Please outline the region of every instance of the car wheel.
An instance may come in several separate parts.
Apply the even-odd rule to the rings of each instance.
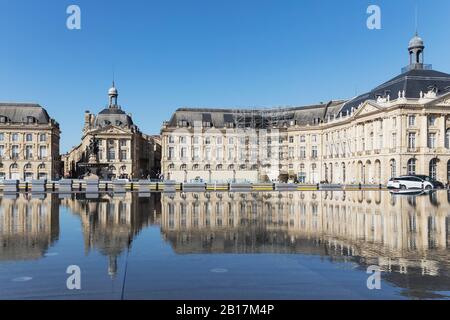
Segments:
[[[432,186],[428,185],[425,187],[425,190],[429,190],[427,191],[432,190]]]
[[[406,186],[402,185],[400,187],[401,190],[406,190]]]

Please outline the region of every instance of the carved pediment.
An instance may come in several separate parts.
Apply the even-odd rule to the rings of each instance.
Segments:
[[[450,93],[448,93],[431,101],[426,104],[428,106],[450,106]]]
[[[380,107],[378,107],[369,103],[366,103],[356,111],[355,115],[358,116],[359,116],[363,115],[368,114],[379,111],[380,109]]]

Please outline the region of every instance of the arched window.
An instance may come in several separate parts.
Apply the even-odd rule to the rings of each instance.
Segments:
[[[437,159],[435,158],[431,160],[429,164],[429,175],[432,179],[436,179],[437,177]]]
[[[217,169],[215,169],[219,171],[222,170],[223,167],[220,163],[218,166],[217,164]]]
[[[40,164],[38,167],[38,169],[45,169],[46,168],[45,164]]]
[[[172,170],[176,167],[175,166],[174,164],[170,164],[169,167],[170,170]]]
[[[407,164],[407,172],[409,175],[413,175],[416,174],[416,159],[410,159]]]
[[[27,163],[24,167],[26,170],[29,169],[27,170],[32,169],[32,165],[29,163]]]
[[[10,166],[11,170],[17,170],[18,168],[18,167],[17,163],[15,163]]]
[[[391,159],[390,162],[390,172],[391,178],[395,178],[397,176],[396,161],[395,159]]]

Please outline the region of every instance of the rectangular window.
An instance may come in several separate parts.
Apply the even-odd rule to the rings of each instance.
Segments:
[[[211,160],[211,147],[210,149],[209,147],[205,149],[205,158],[207,161]]]
[[[120,139],[120,147],[126,147],[127,145],[127,140],[125,139]]]
[[[32,159],[33,155],[33,150],[32,146],[26,146],[25,149],[25,159],[28,160]]]
[[[300,138],[300,142],[303,143],[306,141],[305,135],[301,135]]]
[[[318,150],[317,146],[313,146],[312,149],[312,158],[318,158]]]
[[[295,137],[291,136],[289,138],[289,143],[294,143],[294,138]]]
[[[294,157],[294,148],[292,147],[290,147],[288,151],[289,157],[289,159],[293,159]]]
[[[300,157],[301,159],[305,159],[306,157],[306,147],[302,146],[301,148],[300,146]]]
[[[169,143],[173,144],[171,143],[175,143],[175,139],[174,136],[170,136],[168,137]]]
[[[0,141],[4,141],[4,133],[0,133]]]
[[[47,158],[47,147],[45,146],[40,146],[39,149],[39,155],[40,159],[44,159]]]
[[[312,143],[316,143],[317,141],[317,135],[312,135],[311,137],[311,141]]]
[[[127,150],[120,150],[120,156],[121,160],[127,160]]]
[[[107,153],[108,160],[115,160],[115,148],[113,147],[108,147],[108,152],[107,150],[108,155]]]
[[[172,160],[174,157],[174,147],[169,147],[168,152],[168,160]]]
[[[27,142],[31,142],[32,140],[32,134],[26,134],[26,140]]]
[[[428,148],[434,149],[435,147],[436,149],[436,133],[429,133],[428,136]]]
[[[397,133],[392,133],[392,138],[391,145],[392,149],[396,149],[397,147]]]
[[[13,159],[18,159],[19,157],[19,146],[17,145],[13,145],[11,151],[11,155]]]
[[[222,160],[223,156],[222,149],[221,147],[218,147],[216,151],[216,159],[218,160]]]
[[[181,159],[185,159],[187,156],[187,149],[186,147],[182,147],[180,151],[180,155]]]
[[[408,118],[408,126],[411,127],[415,126],[416,124],[416,117],[413,115],[409,115]]]
[[[436,124],[436,116],[432,115],[431,114],[428,118],[428,125],[431,126],[435,126]]]
[[[217,137],[217,142],[215,142],[219,145],[223,144],[222,143],[222,137]]]
[[[185,144],[186,142],[186,137],[185,136],[181,136],[180,138],[179,136],[179,140],[180,144]]]
[[[240,148],[239,151],[239,159],[241,160],[245,160],[245,148]]]
[[[193,154],[194,160],[199,160],[200,155],[199,152],[199,147],[194,147],[194,151]]]
[[[194,136],[193,139],[193,144],[199,144],[199,137],[198,136]]]
[[[230,137],[228,140],[228,144],[232,145],[233,143],[234,145],[234,141],[233,137]]]
[[[13,133],[11,137],[11,139],[13,142],[17,142],[19,139],[19,135],[17,133]]]
[[[416,134],[414,133],[408,133],[408,148],[411,149],[415,149],[416,145]]]
[[[4,157],[4,150],[5,150],[3,145],[0,145],[0,157]]]
[[[46,142],[47,140],[47,135],[45,134],[40,134],[40,140],[39,138],[40,142]]]
[[[234,148],[230,147],[228,149],[228,160],[233,160],[234,156],[233,155],[233,149]]]

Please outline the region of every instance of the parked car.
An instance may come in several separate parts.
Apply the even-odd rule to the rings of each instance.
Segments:
[[[404,190],[409,189],[420,189],[422,190],[443,189],[444,185],[442,183],[424,175],[410,175],[408,176],[402,176],[397,178],[393,178],[389,180],[388,185],[387,184],[388,189],[400,189]]]

